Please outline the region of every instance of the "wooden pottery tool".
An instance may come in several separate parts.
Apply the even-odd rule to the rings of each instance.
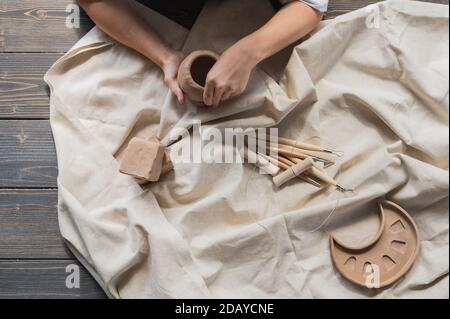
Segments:
[[[307,159],[298,164],[289,167],[289,169],[278,175],[273,178],[273,181],[276,186],[279,187],[291,180],[297,177],[299,177],[305,172],[311,168],[313,167],[314,163],[312,159],[311,158],[307,158]]]
[[[263,154],[259,154],[259,155],[264,157],[265,158],[273,164],[277,166],[282,170],[284,171],[289,170],[291,166],[295,165],[296,164],[292,162],[287,159],[282,160],[281,162],[282,156],[277,159],[276,159],[270,156]],[[297,176],[304,181],[318,188],[320,188],[322,185],[318,182],[305,173],[304,174]]]
[[[210,51],[203,50],[201,51],[195,51],[186,57],[179,68],[178,77],[178,81],[181,89],[192,102],[200,106],[204,106],[203,98],[205,85],[207,76],[212,67],[213,67],[219,58],[217,53]]]
[[[420,238],[418,228],[411,216],[402,208],[398,205],[389,201],[384,201],[379,203],[380,227],[375,237],[367,243],[356,246],[349,246],[340,241],[334,235],[330,236],[331,256],[334,264],[337,269],[345,278],[358,285],[370,288],[384,288],[396,282],[408,272],[414,263],[418,256],[420,245]]]
[[[275,176],[279,173],[280,169],[280,168],[272,163],[264,157],[258,154],[247,148],[242,148],[240,152],[241,153],[241,157],[245,159],[248,163],[256,165],[258,167],[268,174],[274,176]]]
[[[290,166],[294,166],[296,164],[294,163],[285,157],[279,155],[277,158],[280,162],[285,164],[289,166],[290,168]]]
[[[296,157],[301,159],[305,159],[311,157],[316,160],[323,162],[326,164],[330,163],[334,165],[336,161],[335,156],[330,153],[312,151],[304,150],[291,146],[284,145],[280,145],[277,147],[270,147],[271,151],[276,152],[279,154],[287,156]]]
[[[291,146],[300,149],[310,151],[321,152],[333,154],[340,157],[343,156],[343,152],[324,148],[324,147],[308,143],[303,143],[295,140],[282,137],[274,136],[267,134],[266,136],[261,138],[269,141],[277,143],[277,144]],[[259,135],[258,134],[258,139],[260,139]]]
[[[325,183],[329,185],[334,186],[340,191],[345,192],[352,191],[351,189],[347,189],[345,188],[332,178],[329,176],[323,171],[315,166],[313,166],[309,171],[313,176],[319,179]],[[296,158],[292,157],[288,157],[290,160],[297,164],[301,163],[303,160]]]

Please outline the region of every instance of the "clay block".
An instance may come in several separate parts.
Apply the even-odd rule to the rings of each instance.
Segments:
[[[170,156],[170,150],[166,149],[165,152],[163,160],[161,176],[173,170],[174,168],[174,166]]]
[[[154,182],[159,180],[162,170],[163,160],[165,153],[165,148],[156,140],[146,140],[138,138],[133,138],[130,142],[125,152],[120,168],[120,172],[144,180]]]
[[[161,175],[163,175],[169,172],[174,169],[174,166],[170,156],[170,150],[166,148],[165,147],[165,152],[164,154],[162,166],[162,170]],[[149,139],[150,142],[159,143],[160,143],[159,139],[157,137],[153,137]]]
[[[166,150],[163,159],[163,163],[162,167],[161,176],[162,176],[168,173],[174,169],[174,167],[173,163],[170,158],[170,152],[167,148]],[[139,185],[144,185],[148,183],[150,181],[143,179],[137,178],[136,180]]]

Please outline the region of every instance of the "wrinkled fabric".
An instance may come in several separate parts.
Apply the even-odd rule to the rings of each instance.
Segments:
[[[215,109],[200,108],[191,104],[180,106],[164,84],[161,71],[144,57],[117,43],[96,28],[91,31],[49,70],[46,80],[51,89],[51,122],[58,154],[59,218],[61,232],[72,251],[89,270],[111,298],[448,298],[449,152],[449,74],[448,11],[446,6],[398,0],[380,3],[345,15],[323,24],[309,40],[270,59],[254,70],[246,94]],[[200,120],[208,127],[279,127],[280,135],[344,151],[345,155],[326,171],[343,185],[356,189],[353,193],[343,194],[332,188],[319,189],[298,180],[276,190],[270,178],[248,164],[207,164],[175,163],[175,171],[143,190],[133,178],[120,174],[118,168],[124,146],[132,136],[149,137],[156,134],[167,145],[174,129],[191,126],[193,120]],[[358,287],[343,279],[332,266],[329,248],[329,235],[334,232],[345,243],[359,243],[374,236],[379,225],[376,202],[383,198],[396,202],[410,212],[420,228],[421,252],[415,265],[405,277],[387,289],[373,291]],[[256,0],[210,0],[190,32],[143,6],[139,10],[147,21],[172,47],[187,52],[197,49],[211,49],[221,52],[243,36],[255,30],[271,17],[273,10],[270,4]]]

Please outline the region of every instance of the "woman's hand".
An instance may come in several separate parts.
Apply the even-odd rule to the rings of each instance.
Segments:
[[[184,104],[185,99],[184,94],[180,87],[177,79],[178,75],[179,68],[185,56],[180,52],[176,52],[172,51],[166,58],[161,66],[161,68],[164,74],[164,81],[167,86],[173,93],[177,98],[180,104]]]
[[[259,61],[249,45],[244,41],[240,41],[223,53],[223,54],[208,74],[205,87],[204,98],[204,103],[209,106],[217,107],[220,103],[243,93],[246,88],[252,71]]]
[[[209,105],[218,106],[220,102],[240,94],[245,90],[249,80],[250,75],[254,67],[260,62],[300,39],[309,33],[315,28],[322,18],[323,14],[304,3],[299,1],[293,1],[283,7],[271,20],[258,30],[243,39],[226,51],[208,74],[204,97],[204,104]]]

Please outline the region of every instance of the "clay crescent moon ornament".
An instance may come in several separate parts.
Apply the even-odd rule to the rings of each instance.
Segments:
[[[220,57],[217,53],[205,50],[194,51],[185,58],[179,68],[178,77],[178,82],[182,90],[193,103],[199,106],[204,106],[203,97],[207,76],[210,71]]]
[[[341,242],[332,235],[330,239],[331,251],[331,256],[334,264],[337,269],[345,278],[358,285],[368,288],[384,288],[394,283],[404,276],[411,268],[418,255],[420,248],[420,235],[416,224],[410,215],[403,208],[392,202],[386,201],[379,203],[381,225],[374,239],[365,244],[354,247],[348,246]]]

